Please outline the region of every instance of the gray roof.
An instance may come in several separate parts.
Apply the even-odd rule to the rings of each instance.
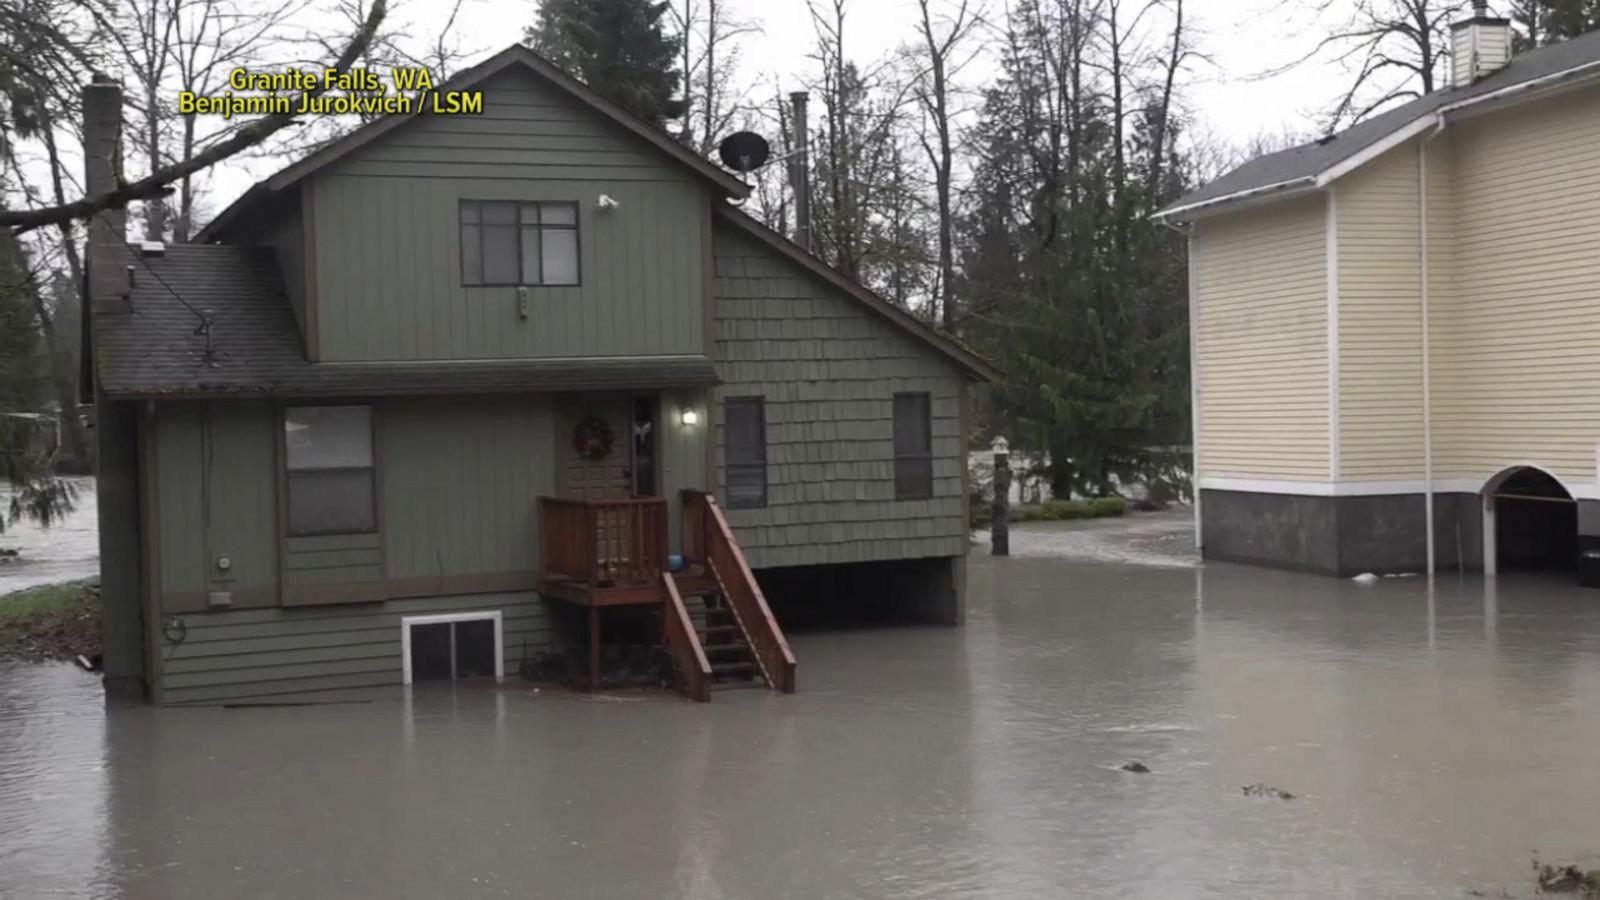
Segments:
[[[1404,105],[1365,120],[1333,136],[1253,159],[1183,197],[1157,215],[1232,195],[1312,178],[1348,159],[1422,117],[1459,102],[1481,97],[1504,89],[1550,77],[1600,61],[1600,30],[1566,41],[1515,56],[1506,67],[1469,85],[1439,90]]]
[[[135,270],[129,313],[96,313],[93,318],[94,343],[101,385],[109,395],[122,397],[339,396],[653,388],[716,384],[715,368],[707,356],[691,356],[436,363],[316,363],[310,362],[271,249],[223,245],[169,244],[163,255],[129,260]],[[211,322],[209,359],[206,337],[197,330],[203,317]]]

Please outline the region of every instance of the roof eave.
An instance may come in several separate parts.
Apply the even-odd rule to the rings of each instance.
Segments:
[[[441,92],[460,90],[480,82],[516,64],[522,64],[621,126],[679,161],[732,197],[743,198],[750,194],[750,186],[709,163],[659,130],[642,121],[522,45],[513,45],[477,65],[458,73],[437,88]],[[367,125],[267,179],[265,183],[271,190],[280,190],[407,122],[415,116],[388,116]]]
[[[1276,199],[1314,189],[1324,188],[1398,146],[1431,129],[1445,127],[1452,115],[1488,104],[1511,99],[1515,102],[1523,102],[1545,96],[1553,90],[1563,90],[1600,78],[1600,59],[1439,107],[1418,117],[1315,174],[1161,210],[1151,217],[1160,222],[1180,222],[1228,211],[1264,199]]]
[[[1179,206],[1168,207],[1151,216],[1155,221],[1163,223],[1185,222],[1287,197],[1306,193],[1317,189],[1316,176],[1302,177]]]
[[[665,133],[632,115],[524,46],[513,45],[470,68],[460,71],[435,89],[440,92],[465,89],[514,65],[524,65],[538,75],[690,169],[703,180],[729,197],[741,199],[749,196],[752,188],[742,180],[724,171],[677,142]],[[375,120],[257,183],[199,232],[195,240],[202,243],[214,240],[262,195],[284,189],[417,117],[419,113],[410,116],[391,115]]]

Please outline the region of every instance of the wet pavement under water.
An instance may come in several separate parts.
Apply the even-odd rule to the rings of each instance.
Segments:
[[[795,635],[802,687],[793,697],[741,690],[698,706],[659,695],[586,697],[522,684],[369,693],[368,702],[303,708],[104,709],[93,677],[64,666],[0,666],[0,897],[196,897],[1460,897],[1469,889],[1531,897],[1530,855],[1600,865],[1600,714],[1600,594],[1536,576],[1481,578],[1389,579],[1374,585],[1225,565],[1195,566],[1185,551],[1188,524],[1179,517],[1137,517],[1126,522],[1026,526],[1015,533],[1015,558],[996,560],[974,547],[966,628],[917,627]],[[1242,794],[1256,782],[1296,794],[1291,801]],[[1119,771],[1131,759],[1148,764],[1150,775]]]

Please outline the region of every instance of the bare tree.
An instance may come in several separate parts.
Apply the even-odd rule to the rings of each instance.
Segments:
[[[105,209],[121,208],[133,201],[167,197],[176,183],[262,142],[295,121],[293,113],[273,113],[253,120],[239,127],[226,137],[185,159],[154,166],[146,177],[120,185],[111,191],[63,203],[23,210],[0,210],[0,225],[17,234],[75,219],[87,218]],[[387,0],[374,0],[366,17],[339,55],[328,67],[341,75],[361,58],[387,14]],[[327,80],[321,80],[317,86],[301,93],[303,97],[316,97],[326,92]],[[290,100],[290,109],[299,108],[300,98]]]
[[[761,30],[754,23],[729,16],[725,0],[682,0],[682,5],[670,8],[680,32],[685,111],[681,119],[680,140],[704,155],[710,155],[718,142],[747,107],[748,90],[738,88],[737,69],[741,54],[738,38]]]
[[[846,274],[871,282],[867,268],[874,240],[883,237],[872,233],[872,212],[895,165],[894,140],[908,122],[907,109],[913,85],[909,79],[896,80],[892,64],[882,62],[864,70],[846,56],[845,41],[848,0],[808,0],[817,38],[812,57],[821,67],[821,78],[811,86],[822,102],[823,126],[816,134],[811,169],[819,202],[812,203],[815,244],[821,256]]]
[[[1286,0],[1278,9],[1321,21],[1336,11],[1349,7],[1309,52],[1287,64],[1270,70],[1256,77],[1269,77],[1314,59],[1337,63],[1352,72],[1352,80],[1325,116],[1329,133],[1392,106],[1433,92],[1444,85],[1443,72],[1449,57],[1448,24],[1467,7],[1466,0]]]
[[[957,303],[954,293],[955,283],[953,186],[955,155],[951,80],[959,69],[973,58],[963,47],[980,21],[981,11],[971,7],[970,0],[960,0],[936,21],[931,0],[918,0],[920,16],[919,27],[921,43],[917,57],[923,67],[915,79],[914,91],[925,121],[933,129],[932,141],[924,130],[920,142],[934,173],[939,267],[939,276],[934,299],[943,328],[954,331],[957,320]]]

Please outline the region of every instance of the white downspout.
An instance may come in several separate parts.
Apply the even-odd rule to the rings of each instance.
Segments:
[[[1197,552],[1203,552],[1204,542],[1203,520],[1201,508],[1201,435],[1202,423],[1199,345],[1200,304],[1198,271],[1197,242],[1192,225],[1186,232],[1188,244],[1189,334],[1191,393],[1191,489],[1194,517],[1194,541]]]
[[[1155,218],[1159,224],[1184,237],[1187,243],[1187,268],[1191,394],[1191,490],[1193,505],[1193,527],[1196,552],[1203,550],[1204,540],[1200,482],[1201,462],[1200,438],[1202,425],[1200,399],[1200,364],[1198,352],[1199,289],[1195,226],[1191,223],[1181,228],[1165,218]]]
[[[1431,409],[1431,352],[1430,283],[1428,215],[1428,190],[1426,152],[1431,141],[1440,135],[1447,124],[1441,115],[1433,128],[1418,145],[1419,193],[1418,205],[1419,219],[1419,254],[1422,370],[1422,401],[1424,457],[1426,569],[1430,584],[1434,578],[1436,567],[1433,456]]]

